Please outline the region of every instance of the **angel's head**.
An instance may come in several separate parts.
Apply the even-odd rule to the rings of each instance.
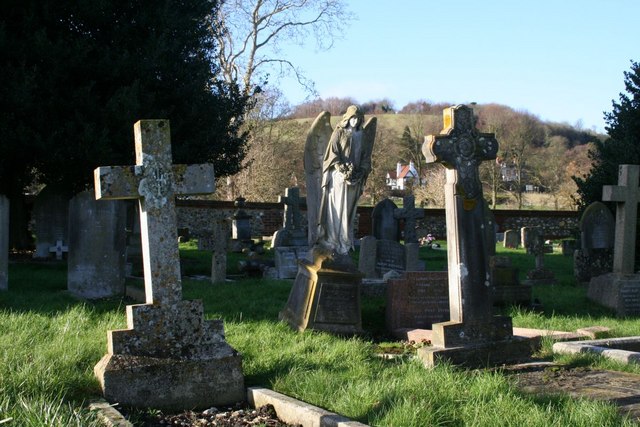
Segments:
[[[350,127],[356,129],[360,128],[364,121],[364,115],[359,107],[355,105],[352,105],[348,107],[346,112],[343,117],[338,126],[344,128]]]

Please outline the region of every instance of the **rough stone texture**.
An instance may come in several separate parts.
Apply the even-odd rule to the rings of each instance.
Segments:
[[[125,263],[126,233],[125,228],[126,212],[124,202],[120,201],[96,201],[91,192],[86,191],[76,195],[69,203],[69,242],[68,271],[68,290],[73,294],[82,298],[91,299],[101,298],[124,294],[125,280]]]
[[[61,194],[52,189],[45,187],[35,198],[33,211],[34,231],[36,238],[36,245],[34,254],[34,258],[48,258],[51,256],[50,249],[58,240],[64,243],[68,243],[68,205],[69,199]]]
[[[213,283],[223,283],[226,279],[228,242],[229,238],[228,221],[224,219],[219,218],[213,221],[213,233],[211,241],[212,258],[211,281]]]
[[[609,308],[615,310],[617,316],[621,317],[630,316],[640,316],[640,274],[621,275],[613,273],[610,273],[592,278],[589,285],[587,294],[588,298]]]
[[[10,203],[8,198],[4,195],[0,195],[0,291],[7,290],[8,288],[8,262],[9,240],[9,225]]]
[[[633,337],[611,338],[604,339],[581,341],[572,341],[553,344],[553,351],[557,353],[579,354],[584,353],[591,353],[598,354],[606,358],[627,364],[630,363],[636,363],[640,364],[640,335]]]
[[[476,128],[473,110],[465,106],[457,106],[444,110],[444,129],[440,135],[426,137],[423,150],[427,163],[439,162],[446,167],[445,201],[447,228],[448,272],[450,311],[450,321],[434,324],[433,347],[418,353],[427,366],[432,365],[445,358],[455,363],[471,363],[477,359],[494,362],[515,357],[521,357],[530,350],[530,345],[513,337],[510,317],[493,317],[488,264],[489,254],[485,230],[486,225],[484,199],[477,169],[481,161],[494,159],[498,150],[498,143],[493,134],[479,133]]]
[[[363,274],[366,279],[374,279],[378,277],[376,270],[376,255],[377,239],[373,236],[366,236],[361,239],[360,246],[358,270]]]
[[[307,259],[309,251],[307,246],[300,247],[290,246],[281,246],[274,249],[275,253],[274,259],[278,278],[283,279],[290,279],[295,278],[298,271],[298,262],[304,259]]]
[[[300,331],[308,329],[320,330],[340,334],[357,334],[362,333],[361,308],[360,300],[362,275],[346,263],[341,265],[339,260],[333,262],[324,254],[313,251],[310,256],[314,261],[300,260],[298,271],[287,302],[284,308],[279,315],[279,319],[288,323],[291,328]]]
[[[96,199],[139,199],[140,208],[146,304],[127,306],[127,329],[108,331],[108,352],[94,369],[107,399],[134,406],[147,406],[162,409],[185,409],[232,403],[244,398],[244,381],[241,368],[241,356],[225,342],[222,321],[204,321],[202,301],[182,301],[182,290],[180,273],[175,205],[175,194],[204,194],[213,192],[215,177],[212,165],[172,165],[169,124],[166,120],[147,120],[137,122],[134,127],[137,165],[128,167],[101,167],[95,170]]]
[[[386,288],[386,327],[392,334],[399,329],[415,329],[420,328],[424,329],[431,328],[433,323],[442,322],[449,319],[449,305],[447,272],[406,272],[400,278],[389,281]]]
[[[613,251],[615,231],[615,220],[607,206],[600,202],[594,202],[586,208],[580,220],[580,248],[575,250],[573,254],[574,258],[574,275],[578,283],[588,283],[591,278],[613,271]]]
[[[603,201],[616,201],[616,221],[614,247],[613,273],[622,274],[634,274],[635,252],[636,229],[638,202],[640,202],[640,188],[638,188],[640,172],[640,165],[619,165],[618,186],[603,186]]]
[[[608,249],[592,249],[589,254],[585,250],[578,249],[574,251],[574,276],[578,283],[588,284],[592,278],[611,272],[613,267],[613,248]]]

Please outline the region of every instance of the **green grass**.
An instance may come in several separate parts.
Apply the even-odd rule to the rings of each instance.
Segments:
[[[288,281],[246,279],[214,286],[206,281],[184,280],[184,298],[203,300],[207,318],[224,318],[227,339],[231,345],[242,353],[247,385],[262,385],[372,425],[385,426],[420,426],[431,425],[454,426],[553,426],[634,425],[618,414],[612,405],[567,397],[530,395],[519,391],[511,378],[497,371],[465,370],[444,365],[429,370],[411,358],[383,360],[376,356],[375,334],[349,339],[311,331],[297,334],[276,319],[288,296],[291,285]],[[0,346],[3,350],[0,362],[0,421],[10,418],[9,426],[92,426],[98,423],[86,409],[87,400],[99,396],[99,386],[91,370],[106,351],[106,330],[125,327],[124,302],[118,299],[89,303],[79,301],[66,294],[66,269],[63,264],[10,264],[10,290],[0,294]],[[534,291],[544,306],[542,313],[508,307],[516,326],[566,330],[595,325],[610,326],[614,336],[638,334],[640,321],[635,319],[617,319],[608,311],[586,301],[585,289],[568,282],[572,259],[555,254],[548,257],[547,266],[557,265],[558,286],[537,287]],[[384,299],[364,298],[363,303],[363,325],[370,331],[384,330]],[[619,365],[593,356],[555,358],[563,363],[637,372],[638,368]],[[184,264],[188,274],[199,274],[210,260],[210,253],[192,253],[194,248],[182,247],[182,256],[195,262]],[[431,271],[446,263],[446,250],[424,249],[420,253]],[[529,261],[522,251],[502,251],[514,259],[514,264],[526,268]],[[546,357],[552,357],[547,343]]]

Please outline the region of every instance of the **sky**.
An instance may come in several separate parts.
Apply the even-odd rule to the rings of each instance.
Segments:
[[[392,100],[398,110],[408,103],[421,100],[437,103],[496,103],[533,114],[542,120],[576,125],[604,133],[603,113],[611,111],[613,102],[624,89],[624,72],[630,70],[631,61],[640,61],[640,0],[437,0],[345,0],[356,17],[329,51],[317,51],[313,42],[304,47],[285,46],[282,52],[312,80],[320,97],[352,97],[359,103],[385,98]],[[308,95],[292,77],[279,82],[280,90],[292,105],[304,102]]]

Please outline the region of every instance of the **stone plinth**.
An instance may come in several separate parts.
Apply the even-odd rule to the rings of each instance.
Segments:
[[[589,284],[587,296],[591,300],[614,310],[618,317],[635,316],[640,316],[640,274],[620,274],[610,273],[592,278]]]
[[[313,253],[314,263],[304,260],[300,261],[297,275],[285,307],[280,313],[279,319],[288,323],[291,328],[300,331],[308,329],[319,330],[339,334],[357,334],[362,332],[360,299],[362,275],[356,271],[332,266],[322,267],[325,258]]]

